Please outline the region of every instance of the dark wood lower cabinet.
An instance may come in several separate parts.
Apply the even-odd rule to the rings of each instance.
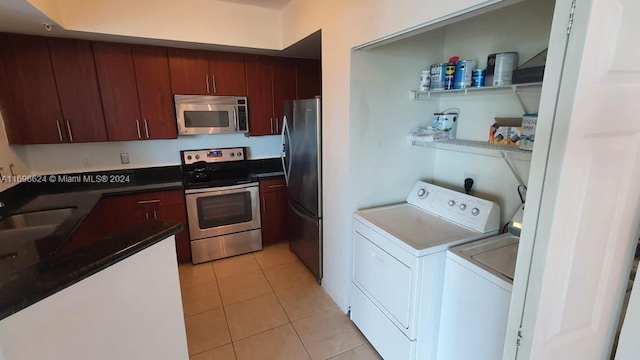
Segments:
[[[184,200],[184,194],[182,190],[143,193],[102,198],[64,246],[64,251],[67,252],[91,245],[102,237],[107,236],[149,220],[162,220],[170,222],[182,223],[184,227],[183,231],[175,235],[176,239],[176,247],[178,262],[191,262],[191,255],[186,210]]]
[[[185,229],[176,235],[176,249],[179,262],[187,262],[191,261],[191,252],[184,195],[183,190],[166,191],[143,193],[130,195],[118,196],[112,198],[114,212],[117,226],[122,227],[134,225],[141,222],[149,220],[161,220],[182,223]]]
[[[263,247],[265,246],[280,242],[286,239],[287,233],[287,198],[286,187],[284,178],[278,178],[274,179],[260,180],[261,221]]]

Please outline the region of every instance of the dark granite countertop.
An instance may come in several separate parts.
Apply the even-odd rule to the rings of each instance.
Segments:
[[[250,164],[252,172],[256,174],[259,179],[263,179],[279,177],[284,176],[283,166],[280,158],[270,158],[268,159],[251,160]]]
[[[183,224],[152,220],[111,234],[96,235],[88,247],[66,249],[65,244],[102,197],[143,192],[182,189],[181,175],[179,166],[166,167],[63,175],[49,175],[45,177],[34,177],[31,181],[18,184],[0,194],[0,201],[5,204],[0,213],[0,220],[12,215],[54,209],[69,209],[65,219],[51,232],[40,226],[17,230],[0,231],[0,320],[13,314],[166,238],[183,230]],[[37,232],[44,229],[44,237]],[[106,181],[99,177],[107,176]]]
[[[134,254],[141,250],[183,230],[183,225],[161,221],[148,221],[137,226],[104,236],[92,241],[91,246],[69,250],[64,246],[102,197],[182,188],[182,176],[179,165],[162,167],[68,174],[33,176],[0,194],[0,201],[6,205],[0,209],[0,220],[16,214],[56,209],[70,209],[70,215],[51,233],[43,237],[29,239],[21,234],[16,236],[0,231],[0,320],[5,318]],[[280,158],[250,160],[251,171],[261,178],[283,176],[282,165]]]

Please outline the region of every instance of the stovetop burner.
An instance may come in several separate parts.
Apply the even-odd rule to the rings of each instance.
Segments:
[[[219,187],[238,185],[250,183],[259,181],[257,176],[249,172],[249,167],[246,158],[246,148],[240,148],[212,149],[181,151],[181,156],[183,176],[183,183],[186,189],[195,189]]]

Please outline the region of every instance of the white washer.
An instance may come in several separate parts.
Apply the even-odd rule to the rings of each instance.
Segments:
[[[426,183],[416,182],[405,203],[358,211],[354,215],[354,240],[353,277],[351,297],[351,318],[384,359],[436,359],[442,289],[446,251],[450,247],[497,234],[499,227],[499,207],[492,202]]]
[[[504,234],[451,248],[447,253],[438,345],[438,360],[464,359],[485,360],[501,359],[503,350],[519,241],[519,237],[509,234]]]

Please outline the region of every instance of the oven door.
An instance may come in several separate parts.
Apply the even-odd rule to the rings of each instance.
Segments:
[[[236,104],[215,104],[191,102],[176,102],[176,109],[178,130],[180,135],[212,134],[227,133],[234,133],[238,131],[238,110]]]
[[[214,189],[201,189],[185,190],[190,236],[190,240],[195,240],[247,231],[261,228],[259,200],[259,188],[257,184],[245,184]]]

